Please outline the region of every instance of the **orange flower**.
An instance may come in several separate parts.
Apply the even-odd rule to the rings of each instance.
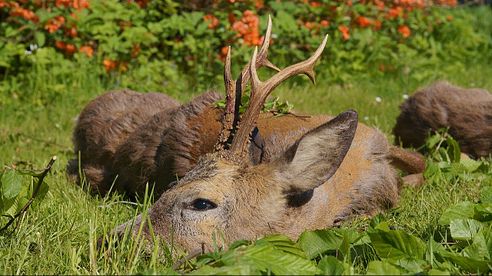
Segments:
[[[446,17],[447,21],[452,21],[453,20],[453,16],[451,15],[449,15]]]
[[[65,47],[65,52],[70,55],[74,54],[77,50],[76,46],[73,44],[69,44],[67,43]]]
[[[224,62],[224,61],[226,57],[228,52],[228,48],[230,47],[226,46],[223,46],[220,50],[219,54],[218,56],[220,60]]]
[[[65,42],[61,41],[55,41],[55,47],[62,50],[65,49],[66,45],[65,46]]]
[[[350,38],[350,34],[349,31],[350,31],[348,27],[344,25],[340,25],[338,28],[338,30],[341,32],[342,36],[343,41],[344,40],[348,40]]]
[[[78,10],[85,9],[85,8],[89,8],[89,1],[87,0],[73,0],[72,5],[72,7]]]
[[[247,33],[248,31],[248,25],[244,23],[241,21],[237,21],[233,23],[232,28],[234,30],[238,32],[238,35],[239,37]]]
[[[449,6],[453,7],[456,6],[458,1],[456,0],[436,0],[437,4],[442,5]]]
[[[394,19],[399,17],[403,15],[403,8],[399,6],[397,7],[391,8],[388,12],[386,16],[389,19]]]
[[[228,46],[223,46],[221,49],[221,55],[226,56],[228,52],[229,48]]]
[[[55,2],[55,6],[58,7],[65,6],[63,7],[68,7],[70,4],[71,0],[56,0]]]
[[[315,1],[311,1],[309,4],[311,5],[309,6],[316,8],[321,6],[322,4],[319,2]]]
[[[316,23],[312,22],[305,22],[304,25],[304,27],[308,29],[309,30],[315,29],[316,27]]]
[[[257,10],[263,8],[264,6],[264,0],[255,0],[255,7]]]
[[[243,16],[246,17],[254,16],[254,13],[250,10],[246,10],[243,12]]]
[[[244,41],[245,44],[250,45],[260,45],[259,24],[259,17],[249,10],[245,10],[243,14],[243,18],[240,20],[233,23],[232,29],[238,32],[237,37],[241,37]]]
[[[33,11],[20,7],[17,3],[13,2],[11,4],[12,10],[10,11],[10,15],[14,17],[16,16],[21,17],[25,19],[31,21],[36,22],[38,21],[38,17],[37,16]],[[18,5],[16,5],[12,4],[14,3]]]
[[[204,21],[208,21],[209,22],[208,27],[210,29],[214,29],[219,25],[219,21],[215,16],[211,14],[208,14],[203,17]]]
[[[320,23],[320,25],[324,27],[328,27],[329,25],[329,21],[327,20],[321,20]]]
[[[103,65],[105,68],[106,72],[110,72],[110,71],[115,69],[117,67],[118,63],[116,61],[108,59],[104,59],[103,61]]]
[[[89,57],[93,57],[93,53],[94,51],[92,47],[87,45],[83,45],[85,46],[80,47],[79,52],[83,53],[87,56]]]
[[[380,0],[374,0],[374,5],[380,10],[384,10],[385,6],[385,5],[384,1]]]
[[[70,28],[65,31],[66,35],[67,35],[73,38],[76,37],[77,37],[77,31],[76,27],[72,27]]]
[[[409,27],[405,25],[401,25],[400,27],[399,25],[398,32],[403,36],[401,37],[406,38],[410,36],[411,35],[411,31]]]
[[[57,31],[65,22],[65,18],[62,16],[58,16],[54,18],[48,20],[47,25],[46,23],[45,28],[49,33],[53,33]]]
[[[369,19],[363,16],[359,16],[356,20],[358,25],[361,27],[365,28],[366,27],[370,26],[372,23],[373,22]]]

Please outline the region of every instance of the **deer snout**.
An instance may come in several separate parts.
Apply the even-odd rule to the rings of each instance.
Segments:
[[[142,223],[142,213],[136,217],[118,226],[106,235],[99,238],[97,244],[98,248],[104,247],[108,247],[112,245],[118,246],[119,242],[130,241],[137,241],[144,240],[147,244],[151,246],[153,244],[153,240],[149,230],[148,226]],[[163,235],[160,232],[159,235]]]

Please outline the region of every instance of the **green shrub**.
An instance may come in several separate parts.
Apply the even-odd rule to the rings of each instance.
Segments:
[[[330,39],[319,69],[324,79],[333,82],[347,82],[355,76],[379,74],[392,74],[424,80],[430,77],[420,72],[423,67],[434,68],[439,61],[462,67],[476,60],[490,59],[492,41],[490,37],[492,12],[485,8],[477,9],[453,7],[457,1],[436,1],[447,5],[422,5],[423,1],[338,1],[334,0],[314,1],[229,1],[225,0],[205,1],[116,1],[59,0],[53,1],[0,1],[0,79],[11,81],[47,64],[35,64],[41,59],[48,59],[54,67],[69,65],[75,69],[86,63],[82,55],[103,69],[93,73],[115,85],[135,87],[139,90],[182,90],[188,87],[203,89],[220,84],[223,61],[229,44],[233,46],[233,68],[236,72],[251,57],[252,47],[260,44],[268,15],[272,15],[274,23],[271,59],[280,66],[285,66],[293,61],[307,58],[321,40],[324,34],[330,34]],[[8,90],[5,83],[0,89]]]

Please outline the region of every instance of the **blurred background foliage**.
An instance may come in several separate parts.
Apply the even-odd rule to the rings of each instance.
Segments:
[[[78,0],[0,0],[0,93],[16,93],[16,85],[47,74],[59,83],[75,70],[85,70],[99,77],[111,87],[128,87],[141,91],[158,91],[169,92],[207,89],[221,85],[222,68],[228,45],[232,45],[234,70],[238,71],[247,61],[254,47],[261,44],[268,14],[273,17],[273,38],[270,57],[280,67],[308,57],[326,33],[331,37],[318,70],[322,80],[332,83],[345,83],[364,76],[392,75],[424,82],[433,77],[429,72],[437,71],[445,73],[450,66],[454,71],[472,64],[490,60],[492,55],[492,22],[486,19],[492,15],[491,8],[472,8],[450,0],[403,0],[395,1],[373,0],[350,1],[328,0],[313,1],[301,0],[288,1],[272,0],[196,0],[188,1],[112,0],[100,1]]]

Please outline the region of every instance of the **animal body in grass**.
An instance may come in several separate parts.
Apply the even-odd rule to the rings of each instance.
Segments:
[[[396,143],[401,144],[406,147],[419,147],[425,144],[426,138],[434,131],[446,128],[449,132],[458,142],[462,151],[475,158],[485,157],[492,154],[492,94],[488,91],[481,89],[467,89],[456,86],[444,81],[439,81],[420,90],[410,97],[400,106],[401,112],[393,129],[396,139]]]
[[[358,123],[356,111],[349,110],[335,117],[326,115],[314,116],[287,115],[278,117],[260,111],[268,95],[283,81],[295,75],[306,74],[314,81],[314,65],[324,49],[327,37],[311,58],[280,70],[269,80],[263,82],[259,80],[255,70],[260,66],[275,68],[266,58],[271,28],[269,23],[262,48],[256,52],[237,80],[232,79],[230,69],[230,50],[225,64],[226,107],[218,109],[213,103],[220,99],[216,93],[206,93],[181,106],[168,97],[151,94],[153,107],[141,105],[147,95],[128,91],[110,93],[97,98],[83,110],[74,134],[75,151],[80,151],[81,160],[74,159],[69,165],[69,172],[76,175],[78,162],[93,190],[106,193],[114,180],[115,189],[130,193],[142,192],[147,181],[154,182],[159,198],[149,210],[149,220],[142,221],[140,215],[136,221],[121,225],[116,231],[122,233],[127,226],[133,225],[135,230],[142,226],[146,234],[155,233],[190,251],[212,248],[214,232],[226,243],[239,239],[253,239],[269,233],[283,233],[293,238],[306,230],[330,227],[354,215],[370,215],[396,205],[400,180],[392,163],[404,167],[412,173],[422,172],[424,165],[422,158],[404,150],[390,146],[382,133],[377,130]],[[249,106],[241,116],[238,111],[240,95],[248,83],[252,86]],[[125,99],[135,98],[129,112],[115,116],[114,110],[125,109]]]

